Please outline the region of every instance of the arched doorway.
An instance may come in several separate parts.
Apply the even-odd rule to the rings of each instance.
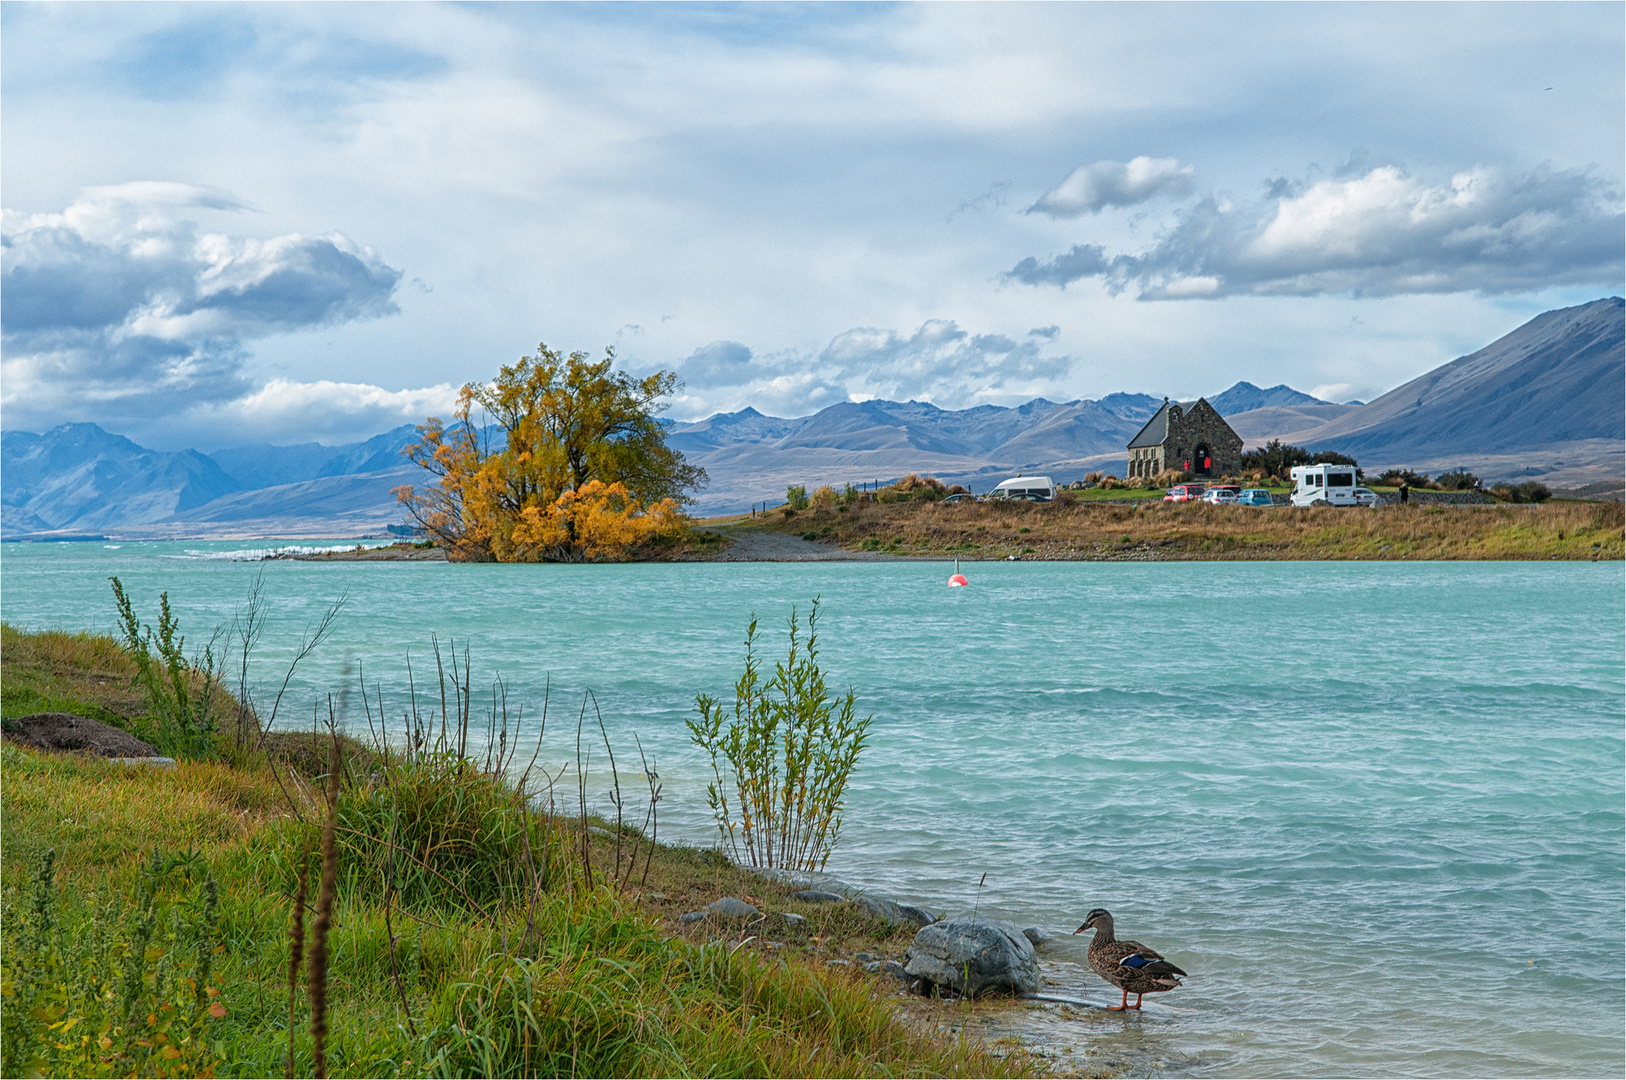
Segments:
[[[1204,444],[1199,444],[1194,451],[1192,462],[1192,470],[1196,475],[1203,476],[1210,475],[1212,468],[1212,458],[1209,448]]]

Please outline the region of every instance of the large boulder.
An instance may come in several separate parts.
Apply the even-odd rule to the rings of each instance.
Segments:
[[[906,975],[921,981],[923,993],[945,990],[961,996],[977,997],[990,992],[1035,993],[1040,987],[1039,969],[1033,946],[1021,929],[1006,921],[966,918],[951,918],[919,929],[903,961]]]
[[[114,758],[154,758],[158,756],[157,748],[124,731],[99,721],[67,713],[51,712],[31,714],[4,721],[4,737],[19,744],[50,751],[86,751],[100,756]]]

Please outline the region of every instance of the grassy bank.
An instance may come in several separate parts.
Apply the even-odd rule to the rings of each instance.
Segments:
[[[1021,1075],[1029,1066],[900,1017],[892,984],[838,963],[860,949],[896,956],[912,934],[877,922],[851,905],[809,905],[709,852],[650,843],[634,828],[531,811],[503,778],[451,754],[353,760],[337,793],[325,1055],[329,1075]],[[318,907],[320,824],[327,814],[318,755],[255,754],[239,767],[202,759],[159,771],[5,745],[0,890],[3,905],[6,1074],[281,1076],[289,1046],[289,930],[304,869],[308,907]],[[91,635],[25,634],[6,627],[0,669],[8,718],[44,705],[139,729],[141,704],[115,642]],[[294,1071],[313,1071],[312,1012],[317,978],[306,965],[293,1001]],[[754,903],[763,914],[750,920],[680,923],[677,916],[728,894]]]
[[[743,520],[733,527],[786,533],[855,550],[918,556],[1103,560],[1231,560],[1394,559],[1417,560],[1618,560],[1623,557],[1626,517],[1622,504],[1560,501],[1537,505],[1447,506],[1397,506],[1374,509],[1217,506],[1147,502],[1137,507],[1081,501],[1037,504],[1023,502],[858,504],[844,509],[810,510]]]

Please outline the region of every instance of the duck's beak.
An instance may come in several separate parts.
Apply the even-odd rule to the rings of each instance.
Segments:
[[[1084,932],[1089,928],[1087,924],[1081,926],[1072,933],[1075,935],[1080,934]]]

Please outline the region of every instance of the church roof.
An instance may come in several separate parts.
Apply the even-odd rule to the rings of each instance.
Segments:
[[[1160,446],[1164,443],[1167,437],[1168,411],[1171,405],[1177,405],[1181,403],[1165,400],[1163,404],[1146,423],[1137,435],[1127,444],[1129,449]]]

